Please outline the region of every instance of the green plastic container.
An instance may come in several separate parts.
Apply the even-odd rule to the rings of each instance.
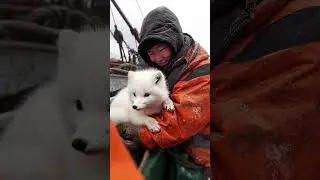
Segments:
[[[194,168],[187,168],[180,164],[170,153],[165,150],[161,150],[154,152],[150,152],[150,155],[147,161],[147,162],[142,170],[143,175],[145,176],[145,180],[204,180],[204,169]],[[180,153],[176,153],[174,154],[179,156],[179,158],[184,158],[186,161],[189,157],[184,154]]]

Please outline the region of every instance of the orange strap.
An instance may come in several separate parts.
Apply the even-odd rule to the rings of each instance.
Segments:
[[[114,124],[110,122],[110,180],[123,180],[127,179],[134,180],[143,180],[144,178],[136,166],[130,154],[123,143],[120,137]]]

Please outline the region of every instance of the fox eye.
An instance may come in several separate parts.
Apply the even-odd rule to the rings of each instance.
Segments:
[[[148,97],[150,94],[149,93],[145,93],[144,96],[144,97]]]
[[[76,107],[78,111],[82,111],[83,109],[83,105],[81,100],[80,99],[76,99],[75,101]]]
[[[133,92],[133,96],[136,96],[135,92],[134,94]]]

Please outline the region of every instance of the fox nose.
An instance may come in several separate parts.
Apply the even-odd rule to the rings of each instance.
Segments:
[[[73,148],[74,148],[79,151],[85,151],[86,149],[88,144],[87,141],[83,140],[84,139],[76,138],[78,139],[74,139],[72,143]]]
[[[132,106],[133,109],[137,109],[137,106],[135,105]]]

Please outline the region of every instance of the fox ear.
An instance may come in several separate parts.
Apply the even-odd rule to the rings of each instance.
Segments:
[[[156,83],[157,85],[162,78],[162,76],[161,72],[157,72],[154,77],[154,79],[155,85]]]

